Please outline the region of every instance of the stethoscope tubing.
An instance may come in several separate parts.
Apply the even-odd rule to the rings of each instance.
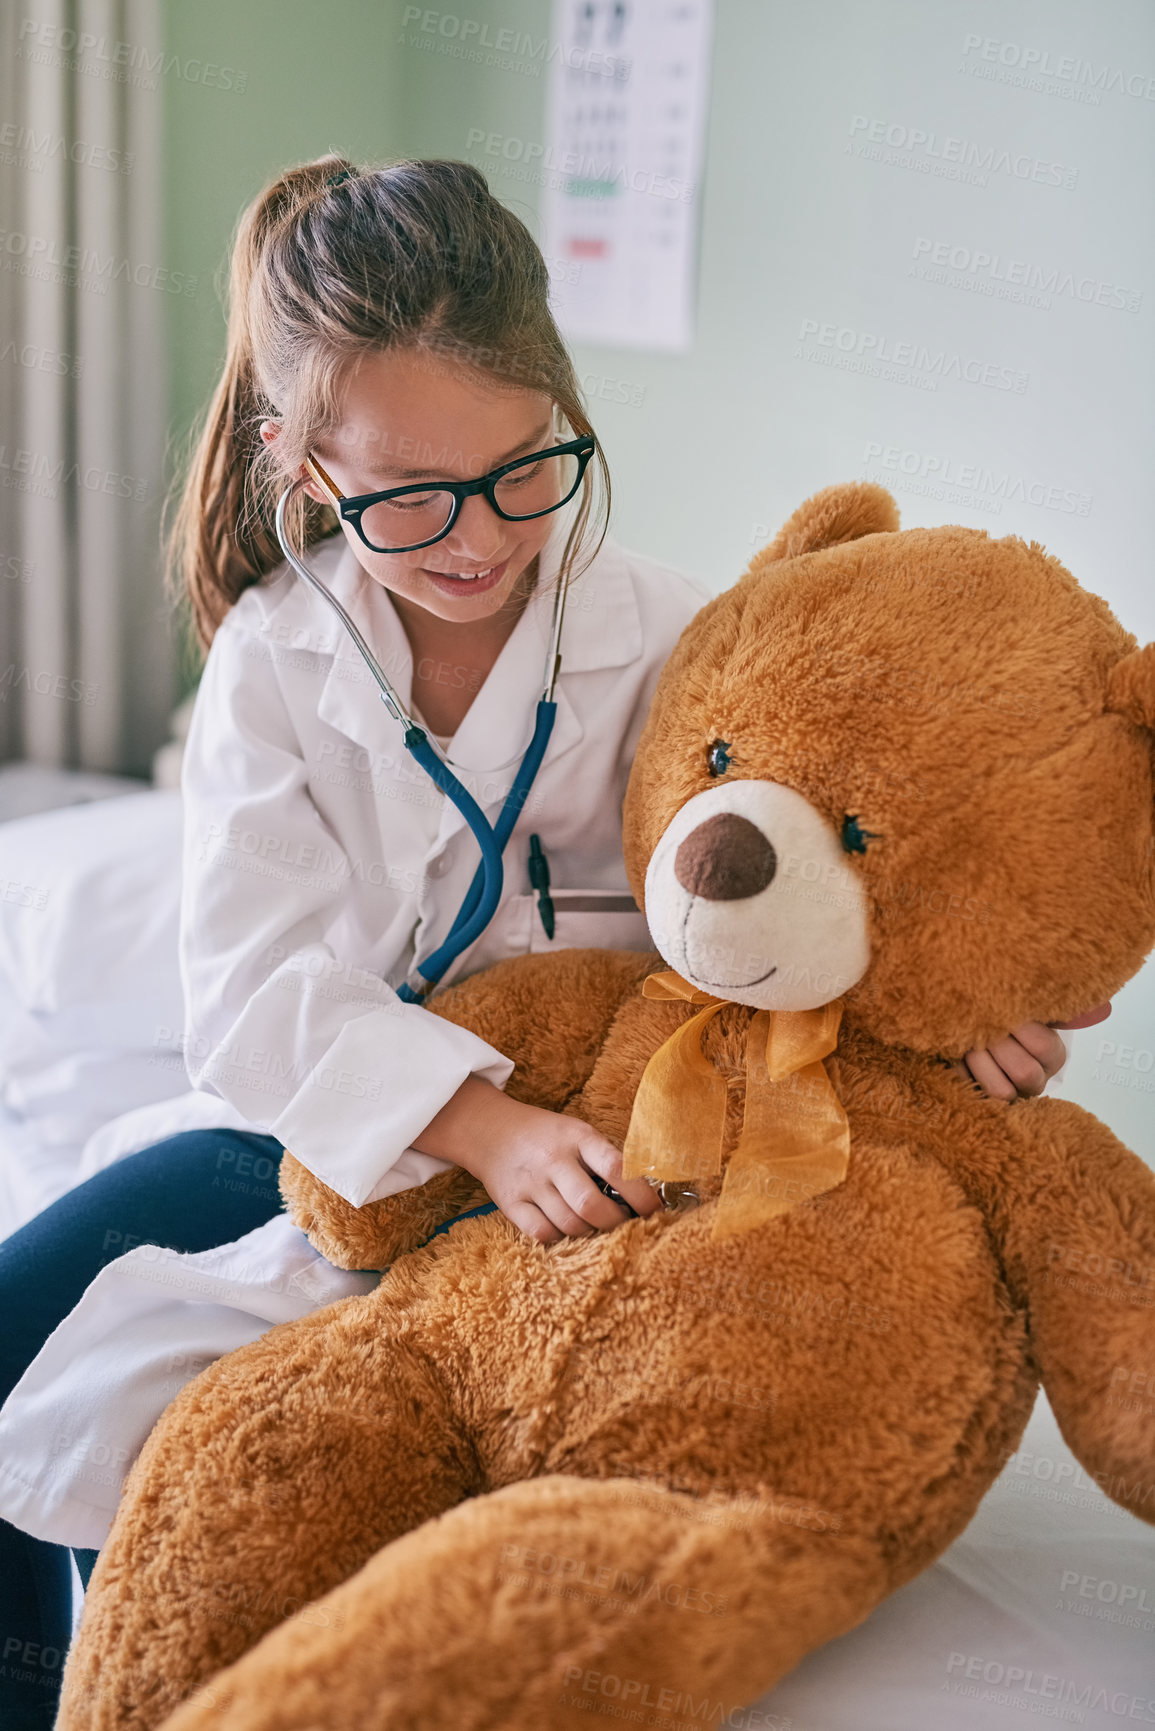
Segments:
[[[528,796],[548,743],[556,715],[556,703],[543,699],[538,702],[534,733],[494,825],[490,826],[474,800],[431,750],[427,739],[412,743],[406,738],[407,749],[463,813],[483,855],[449,933],[438,948],[415,967],[429,987],[435,984],[453,961],[468,948],[489,924],[499,905],[504,882],[503,851]],[[405,983],[399,989],[399,995],[406,1002],[420,1002],[425,993]]]
[[[349,612],[289,545],[285,519],[288,501],[303,481],[299,479],[286,488],[278,502],[274,523],[280,545],[290,566],[336,612],[377,684],[383,703],[403,728],[403,742],[406,750],[461,813],[479,845],[481,860],[447,936],[429,956],[414,966],[424,985],[405,982],[396,990],[403,1002],[420,1003],[449,967],[489,925],[500,903],[504,882],[503,850],[524,807],[546,751],[556,717],[557,705],[552,695],[561,663],[559,648],[565,598],[563,585],[555,594],[545,686],[537,705],[533,734],[494,824],[490,825],[484,813],[422,728],[410,715]]]

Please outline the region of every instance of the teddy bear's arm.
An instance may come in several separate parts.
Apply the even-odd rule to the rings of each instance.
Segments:
[[[513,1099],[559,1111],[578,1093],[588,1078],[617,1011],[661,960],[653,953],[566,949],[554,953],[513,958],[449,987],[429,1004],[429,1011],[466,1027],[514,1060],[516,1066],[505,1090]],[[461,1168],[439,1173],[422,1185],[356,1208],[336,1194],[286,1151],[281,1164],[280,1185],[289,1213],[317,1250],[337,1266],[352,1269],[386,1268],[401,1255],[425,1241],[440,1224],[489,1199],[479,1181]]]
[[[565,949],[552,954],[531,955],[502,962],[451,987],[432,1001],[431,1011],[468,1028],[514,1060],[516,1068],[505,1090],[513,1098],[552,1110],[559,1110],[582,1088],[591,1073],[611,1025],[623,1003],[638,992],[646,975],[664,966],[656,952]]]
[[[994,1186],[992,1220],[1001,1235],[1008,1279],[1027,1311],[1032,1344],[1046,1392],[1067,1443],[1106,1493],[1141,1517],[1155,1524],[1155,1174],[1097,1119],[1069,1101],[1040,1099],[1015,1105],[1006,1113],[1010,1155]]]

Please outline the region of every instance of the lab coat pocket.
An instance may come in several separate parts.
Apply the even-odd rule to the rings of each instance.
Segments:
[[[654,947],[646,921],[629,891],[573,890],[558,888],[550,891],[554,907],[555,925],[553,939],[546,935],[535,891],[517,898],[522,905],[521,917],[529,931],[530,953],[545,953],[564,948],[579,947],[649,951]]]

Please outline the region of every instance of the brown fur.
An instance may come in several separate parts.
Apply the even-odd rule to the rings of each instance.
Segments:
[[[731,740],[735,775],[787,782],[838,824],[850,812],[880,839],[853,860],[871,900],[872,965],[848,996],[833,1077],[852,1126],[846,1182],[764,1227],[712,1244],[713,1182],[700,1206],[543,1250],[499,1215],[477,1218],[401,1255],[479,1194],[462,1175],[435,1180],[416,1196],[352,1210],[288,1160],[284,1187],[295,1216],[325,1253],[349,1266],[393,1265],[376,1291],[279,1328],[209,1368],[177,1397],[135,1465],[67,1667],[61,1728],[265,1731],[582,1726],[601,1699],[678,1718],[706,1697],[733,1712],[923,1569],[961,1532],[1021,1435],[1041,1378],[1071,1449],[1113,1498],[1155,1520],[1155,1426],[1139,1405],[1114,1396],[1120,1374],[1155,1374],[1155,1178],[1094,1117],[1061,1100],[996,1102],[965,1086],[943,1061],[1029,1017],[1062,1021],[1123,984],[1155,939],[1152,831],[1152,658],[1040,547],[958,528],[897,533],[893,504],[880,489],[848,487],[808,502],[736,588],[707,606],[684,634],[657,692],[626,798],[626,859],[639,900],[648,857],[674,812],[707,784],[706,745]],[[517,1096],[579,1115],[620,1145],[646,1061],[693,1008],[640,996],[656,957],[571,951],[505,963],[446,992],[433,1006],[515,1057]],[[739,1133],[748,1009],[728,1004],[709,1025],[703,1048],[728,1081],[727,1150]]]

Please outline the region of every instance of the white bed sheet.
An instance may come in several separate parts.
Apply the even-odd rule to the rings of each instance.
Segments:
[[[733,1720],[736,1726],[789,1726],[792,1731],[1018,1731],[1027,1723],[1044,1721],[1088,1727],[1155,1725],[1155,1530],[1107,1499],[1074,1459],[1060,1435],[1046,1397],[1040,1397],[1020,1447],[992,1488],[967,1531],[932,1568],[890,1598],[858,1629],[812,1656],[753,1709]]]
[[[5,1074],[0,1062],[0,1239],[10,1234],[105,1162],[85,1164],[85,1153],[91,1142],[95,1149],[108,1140],[108,1126],[120,1123],[121,1114],[155,1110],[175,1096],[187,1097],[190,1086],[180,1053],[159,1051],[120,1052],[98,1051],[64,1053],[33,1074]],[[0,1044],[11,1002],[0,980]],[[137,1142],[141,1147],[174,1129],[194,1127],[191,1120]],[[230,1122],[229,1110],[222,1101],[213,1121]]]
[[[6,1074],[0,1061],[0,1238],[6,1237],[107,1161],[85,1161],[86,1151],[107,1145],[111,1128],[122,1124],[121,1114],[154,1114],[174,1096],[189,1098],[187,1074],[180,1053],[91,1051],[62,1054],[34,1074]],[[151,1118],[161,1128],[134,1143],[141,1147],[179,1129],[195,1127],[191,1111],[169,1131],[165,1116]],[[5,1011],[12,1004],[0,979],[0,1046],[4,1039]],[[221,1102],[212,1122],[229,1122],[229,1109]],[[134,1151],[123,1136],[115,1137],[122,1154]]]

